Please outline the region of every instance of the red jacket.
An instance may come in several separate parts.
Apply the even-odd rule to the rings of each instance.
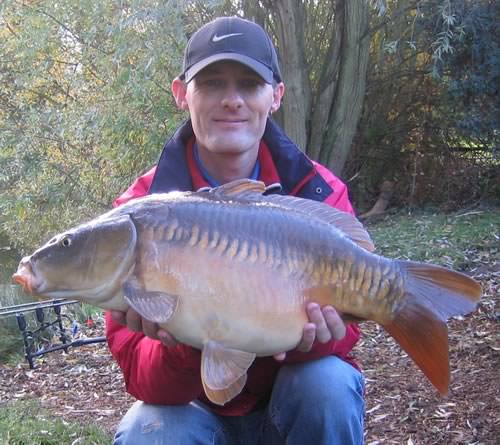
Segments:
[[[128,392],[138,399],[151,404],[185,404],[195,399],[199,399],[214,411],[224,415],[243,415],[248,413],[261,402],[265,402],[268,398],[278,371],[283,364],[306,361],[334,354],[357,367],[348,355],[359,338],[360,332],[357,325],[348,325],[346,336],[340,341],[331,341],[325,344],[316,342],[309,353],[294,351],[288,353],[284,362],[278,362],[272,357],[257,358],[249,370],[247,384],[239,395],[223,407],[212,404],[205,396],[200,377],[201,352],[189,346],[180,344],[173,348],[168,348],[141,333],[131,332],[128,328],[113,321],[107,312],[106,317],[106,333],[110,350],[122,369]],[[269,121],[259,150],[260,178],[271,189],[275,187],[285,193],[320,200],[343,211],[353,213],[345,185],[324,167],[308,159],[284,134],[275,124]],[[198,190],[207,186],[196,165],[192,152],[193,135],[189,122],[183,126],[166,145],[158,164],[135,181],[114,203],[116,207],[129,200],[152,192],[165,191],[175,188],[183,190]]]

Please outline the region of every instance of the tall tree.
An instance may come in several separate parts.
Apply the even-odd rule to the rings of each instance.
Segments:
[[[38,242],[52,232],[108,208],[113,198],[140,172],[155,162],[166,135],[171,133],[181,118],[171,99],[169,82],[179,71],[186,39],[182,19],[183,9],[174,2],[159,2],[155,0],[132,0],[125,2],[95,2],[90,0],[32,1],[21,2],[5,0],[0,11],[0,173],[0,200],[1,228],[17,244],[31,245]]]
[[[282,123],[288,135],[313,158],[321,161],[340,175],[343,170],[362,110],[368,61],[370,38],[368,31],[369,5],[366,0],[349,0],[309,1],[291,0],[273,1],[263,0],[259,6],[267,11],[266,15],[260,14],[254,2],[243,1],[245,13],[258,20],[265,19],[263,24],[275,36],[287,89],[283,104]]]

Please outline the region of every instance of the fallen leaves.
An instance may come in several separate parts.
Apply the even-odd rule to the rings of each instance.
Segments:
[[[0,404],[13,400],[25,400],[37,398],[45,409],[56,417],[68,421],[75,421],[82,424],[98,424],[112,433],[119,421],[134,401],[126,392],[121,372],[111,356],[106,345],[101,343],[74,348],[68,354],[61,351],[48,354],[35,361],[36,368],[31,371],[25,362],[13,367],[0,365]],[[95,329],[91,336],[103,335],[102,321]]]
[[[416,445],[449,444],[497,444],[500,430],[500,393],[498,316],[499,312],[500,281],[498,274],[499,262],[493,261],[486,267],[480,267],[479,276],[473,276],[480,280],[483,288],[483,297],[476,312],[470,316],[453,318],[449,323],[451,382],[449,396],[441,397],[427,381],[423,375],[382,328],[374,323],[363,323],[363,339],[355,349],[355,356],[362,366],[365,375],[366,389],[365,443],[369,445],[388,444],[412,444]]]

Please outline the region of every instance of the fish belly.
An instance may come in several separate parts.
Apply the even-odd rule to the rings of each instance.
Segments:
[[[303,327],[306,322],[304,292],[299,281],[279,273],[265,265],[245,262],[233,261],[199,250],[174,249],[170,248],[168,258],[156,262],[161,270],[152,271],[144,277],[145,287],[149,290],[160,291],[177,296],[179,300],[176,312],[170,321],[163,326],[179,341],[200,349],[207,340],[214,340],[227,347],[255,353],[260,356],[266,356],[294,349],[300,341]]]

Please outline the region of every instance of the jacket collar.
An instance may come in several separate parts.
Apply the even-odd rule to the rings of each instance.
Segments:
[[[296,146],[273,120],[268,119],[263,137],[271,155],[275,167],[280,179],[282,194],[290,194],[322,201],[332,192],[331,188],[316,171],[310,159]],[[173,190],[189,191],[193,189],[193,184],[189,170],[186,152],[186,147],[193,138],[192,122],[189,120],[180,126],[171,138],[166,143],[160,156],[155,174],[148,193],[167,192]]]

